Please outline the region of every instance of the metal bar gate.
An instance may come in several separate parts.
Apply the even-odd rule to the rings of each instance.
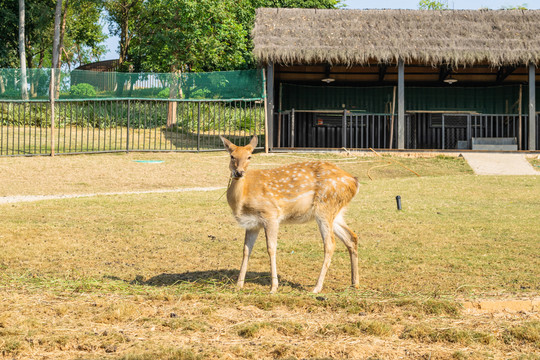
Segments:
[[[264,147],[264,117],[264,102],[259,100],[177,101],[172,113],[169,100],[158,100],[126,99],[124,100],[96,100],[74,101],[56,100],[55,105],[55,127],[51,127],[50,104],[46,101],[35,101],[29,102],[0,100],[0,156],[50,155],[53,145],[55,154],[143,151],[201,151],[223,149],[219,135],[223,135],[240,144],[247,144],[253,135],[258,135],[260,147]],[[54,128],[54,144],[51,143],[52,131]]]

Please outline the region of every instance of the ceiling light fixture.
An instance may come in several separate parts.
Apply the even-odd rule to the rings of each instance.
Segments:
[[[449,75],[446,79],[442,80],[446,83],[451,85],[452,84],[457,82],[459,80],[455,79],[452,75]]]
[[[335,81],[335,79],[333,78],[328,77],[321,80],[322,81],[328,84]]]

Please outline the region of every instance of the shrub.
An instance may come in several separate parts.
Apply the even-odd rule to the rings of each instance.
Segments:
[[[70,95],[80,97],[95,97],[97,93],[96,92],[95,88],[90,84],[86,83],[81,83],[70,87],[72,88],[70,90]]]
[[[158,99],[159,98],[169,98],[170,94],[170,89],[168,88],[166,88],[162,90],[157,94]]]

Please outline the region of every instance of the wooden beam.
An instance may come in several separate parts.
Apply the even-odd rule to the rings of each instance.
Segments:
[[[504,66],[506,67],[500,67],[497,73],[496,82],[500,83],[502,82],[518,68],[515,66]]]
[[[397,136],[397,149],[405,149],[405,105],[404,72],[404,62],[400,59],[398,62],[398,113]]]
[[[443,82],[452,72],[452,69],[446,65],[442,65],[440,68],[439,75],[439,82]]]
[[[529,97],[528,116],[529,114],[528,148],[529,151],[533,151],[537,149],[536,138],[536,80],[535,76],[536,70],[536,65],[533,63],[529,63],[528,67],[529,73],[528,81],[529,89]]]

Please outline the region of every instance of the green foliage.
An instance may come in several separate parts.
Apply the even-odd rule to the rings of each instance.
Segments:
[[[157,95],[158,98],[169,98],[170,94],[170,88],[166,88],[160,91]]]
[[[136,71],[168,72],[174,69],[184,71],[215,71],[253,68],[255,64],[252,55],[253,44],[250,35],[253,25],[256,9],[260,7],[332,8],[340,7],[341,0],[281,0],[277,1],[265,0],[181,0],[172,2],[164,0],[150,0],[131,10],[128,34],[131,40],[127,54],[127,61],[134,66]],[[120,17],[111,15],[109,19],[116,22],[112,28],[120,35]],[[125,2],[125,0],[114,0],[111,4]],[[108,9],[112,5],[105,5]]]
[[[94,97],[96,96],[96,92],[95,88],[91,85],[87,83],[81,83],[71,87],[70,94],[71,95],[77,97]]]
[[[107,37],[103,31],[103,25],[101,24],[102,0],[71,0],[69,3],[68,14],[66,24],[66,32],[64,38],[64,50],[62,56],[62,61],[71,65],[76,63],[83,64],[98,60],[100,56],[104,54],[106,50],[105,45],[100,45]]]
[[[63,41],[64,45],[61,61],[71,66],[76,63],[92,61],[104,53],[106,47],[100,44],[105,38],[100,20],[102,0],[71,0],[68,2],[64,1],[64,9],[67,9],[65,33]],[[28,68],[50,67],[51,63],[52,45],[54,30],[54,12],[56,0],[25,0],[25,25],[27,64]],[[0,0],[0,45],[0,67],[19,67],[18,50],[18,0]]]
[[[445,10],[449,9],[448,2],[448,0],[443,0],[439,1],[435,0],[420,0],[418,4],[418,9],[423,10]]]
[[[247,50],[246,44],[248,35],[241,25],[236,20],[231,10],[235,3],[231,0],[222,1],[208,0],[186,0],[171,2],[154,0],[145,4],[141,18],[146,19],[145,26],[138,29],[137,36],[133,38],[130,48],[130,57],[138,68],[159,72],[167,72],[175,68],[179,70],[202,71],[229,70],[234,69],[243,64],[244,54]]]
[[[527,10],[528,8],[528,4],[526,3],[522,3],[524,4],[518,5],[504,6],[500,8],[503,10]]]

